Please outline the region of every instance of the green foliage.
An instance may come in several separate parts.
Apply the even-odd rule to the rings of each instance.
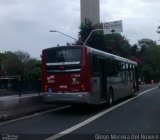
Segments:
[[[20,74],[22,70],[22,64],[20,60],[17,55],[11,52],[5,52],[5,57],[2,61],[2,71],[3,75],[17,75],[18,73]]]
[[[40,61],[39,61],[35,59],[30,57],[30,55],[26,52],[21,51],[13,52],[12,52],[9,51],[2,54],[1,52],[0,57],[0,76],[7,76],[20,75],[21,79],[24,80],[33,80],[40,79],[41,77],[41,65]]]
[[[86,39],[90,33],[93,29],[92,23],[88,20],[85,20],[85,23],[82,23],[80,27],[80,30],[79,34],[80,38],[79,39],[80,41],[85,42]]]
[[[138,44],[140,48],[140,55],[142,55],[142,57],[145,53],[146,49],[150,47],[158,45],[156,43],[156,42],[150,39],[142,39],[138,41]]]
[[[138,51],[138,46],[139,45],[135,44],[131,47],[131,54],[134,56],[138,56],[139,50]]]
[[[105,39],[104,37],[105,40],[106,52],[108,52],[124,57],[128,58],[131,54],[131,47],[128,40],[123,36],[120,34],[108,34],[110,35],[105,35]]]
[[[153,70],[151,66],[147,64],[146,64],[142,67],[141,71],[142,69],[142,76],[145,78],[143,78],[145,82],[150,82],[152,78],[152,76]]]
[[[36,80],[40,79],[41,71],[40,67],[35,67],[34,69],[29,72],[31,73],[28,73],[28,77],[29,79],[27,80]]]
[[[141,63],[141,76],[146,82],[150,82],[152,80],[158,81],[160,76],[160,46],[156,44],[156,42],[150,39],[141,39],[143,40],[139,40],[138,43],[140,48],[139,55],[143,59],[143,63]]]

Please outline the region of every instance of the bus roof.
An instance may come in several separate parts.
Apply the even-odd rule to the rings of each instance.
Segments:
[[[133,61],[129,59],[121,57],[120,56],[109,53],[96,49],[92,48],[88,46],[75,45],[71,46],[60,46],[43,49],[46,50],[60,48],[65,48],[69,47],[67,48],[73,47],[71,48],[76,47],[84,47],[88,48],[89,52],[93,53],[100,56],[101,57],[114,59],[113,60],[121,61],[126,63],[135,64],[133,65],[137,65],[139,64],[135,61]]]
[[[87,46],[87,47],[89,50],[89,51],[98,55],[106,58],[110,58],[114,60],[122,61],[123,62],[132,64],[137,65],[139,64],[135,61],[133,61],[129,59],[118,56],[110,53],[104,52],[100,50],[95,49]]]

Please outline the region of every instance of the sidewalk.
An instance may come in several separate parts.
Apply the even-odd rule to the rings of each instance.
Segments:
[[[10,99],[14,99],[25,98],[34,97],[41,96],[44,94],[42,93],[32,93],[28,94],[21,94],[20,96],[17,94],[13,95],[9,95],[3,96],[5,95],[1,96],[0,97],[0,101]]]
[[[139,93],[140,92],[144,92],[143,91],[154,87],[158,87],[158,84],[154,83],[155,84],[141,84],[139,85],[140,89]]]
[[[5,96],[0,97],[0,121],[4,121],[10,119],[19,117],[25,115],[40,111],[45,110],[56,107],[58,105],[50,104],[45,104],[43,100],[43,94],[41,93],[33,93],[31,94],[22,94],[19,98],[19,95],[15,95]]]

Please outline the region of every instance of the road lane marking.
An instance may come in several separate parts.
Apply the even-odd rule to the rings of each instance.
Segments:
[[[55,111],[57,111],[65,109],[71,106],[69,105],[65,106],[64,106],[52,109],[39,113],[34,112],[36,113],[35,114],[23,117],[16,119],[15,119],[8,121],[0,123],[0,126],[11,123],[22,120],[32,118],[33,117],[42,115],[48,113]]]
[[[76,130],[88,124],[104,115],[117,108],[118,108],[123,105],[137,98],[145,93],[146,93],[159,87],[155,87],[153,88],[152,88],[143,92],[132,98],[127,100],[112,107],[92,117],[78,124],[63,131],[57,134],[47,138],[44,140],[55,140]]]

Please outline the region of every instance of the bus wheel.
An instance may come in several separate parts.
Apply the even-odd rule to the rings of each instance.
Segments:
[[[111,89],[109,89],[109,93],[108,102],[109,106],[112,106],[114,103],[114,97],[113,90]]]
[[[132,97],[136,96],[136,86],[134,84],[131,90],[131,95]]]

